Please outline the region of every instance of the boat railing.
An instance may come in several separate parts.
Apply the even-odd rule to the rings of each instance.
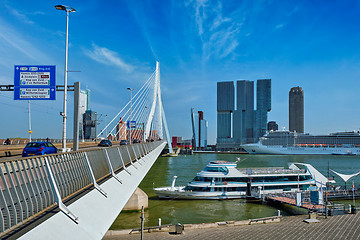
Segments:
[[[285,173],[290,173],[301,174],[306,173],[306,170],[304,169],[297,170],[281,168],[251,168],[252,172],[251,174],[253,175],[258,174],[273,174],[280,173],[278,174]],[[241,173],[246,174],[248,173],[247,169],[245,169],[241,168],[243,169],[238,169]]]

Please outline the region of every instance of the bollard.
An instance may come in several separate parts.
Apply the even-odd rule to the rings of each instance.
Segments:
[[[281,216],[281,212],[282,211],[278,210],[278,215],[276,216],[280,217]]]
[[[349,211],[348,209],[348,212],[351,213],[351,204],[349,204],[348,207]]]
[[[160,229],[161,231],[161,218],[158,218],[159,231]]]

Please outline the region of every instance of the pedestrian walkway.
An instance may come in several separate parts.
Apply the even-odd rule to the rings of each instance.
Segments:
[[[309,224],[302,221],[308,217],[303,215],[299,216],[283,217],[279,223],[259,224],[251,225],[233,226],[231,227],[227,226],[214,228],[204,229],[185,230],[183,234],[179,235],[174,235],[167,232],[160,232],[144,233],[144,240],[175,239],[179,240],[188,239],[208,240],[241,239],[251,240],[272,239],[280,240],[285,239],[304,239],[323,240],[334,239],[338,240],[343,239],[360,239],[360,214],[348,214],[344,215],[332,216],[327,219],[323,217],[317,217],[321,221],[318,223]],[[106,240],[125,240],[140,239],[140,234],[107,236],[102,239]]]
[[[271,196],[266,196],[266,200],[268,201],[272,201],[276,202],[285,203],[290,205],[297,206],[296,201],[294,198],[292,198],[284,196],[278,195],[280,196],[274,195],[269,195]],[[309,203],[311,202],[307,202],[303,201],[300,207],[303,208],[319,212],[325,212],[324,207],[323,205],[315,204]]]

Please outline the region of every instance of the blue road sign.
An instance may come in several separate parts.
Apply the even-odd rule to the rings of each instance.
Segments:
[[[14,100],[56,100],[56,75],[55,77],[56,67],[54,66],[43,66],[21,65],[15,65],[14,70]]]
[[[136,126],[136,121],[127,121],[127,126],[129,129],[131,124],[131,128],[135,128]]]

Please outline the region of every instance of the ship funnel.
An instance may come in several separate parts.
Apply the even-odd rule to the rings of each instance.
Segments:
[[[174,176],[173,179],[171,187],[171,191],[174,191],[175,184],[177,176]]]

